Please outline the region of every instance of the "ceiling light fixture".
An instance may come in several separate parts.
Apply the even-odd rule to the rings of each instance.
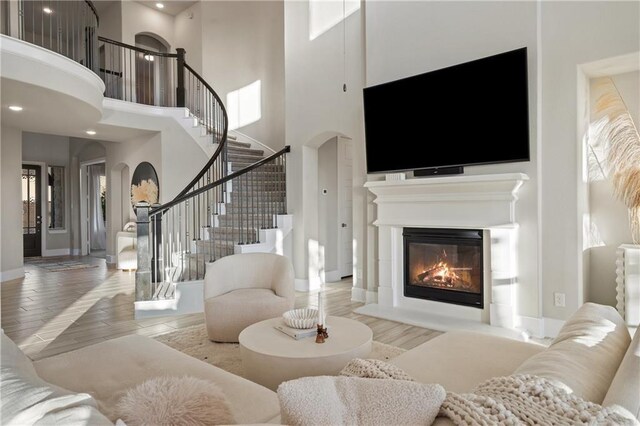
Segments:
[[[51,9],[48,7],[44,7],[43,10],[43,12],[47,14],[51,14],[53,12],[52,9]]]
[[[158,3],[160,2],[156,3],[156,7],[159,9],[163,9],[164,8],[164,4],[162,3]]]
[[[90,136],[96,135],[96,131],[92,130],[88,130],[86,132],[88,135],[92,135]]]
[[[23,107],[16,105],[11,105],[10,104],[9,109],[13,111],[18,112],[23,110]]]
[[[144,55],[144,59],[148,61],[153,62],[154,60],[154,56],[149,54],[145,54],[147,55]]]

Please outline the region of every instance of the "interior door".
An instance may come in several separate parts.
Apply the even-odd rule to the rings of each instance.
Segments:
[[[37,165],[28,165],[24,164],[22,167],[22,204],[23,212],[22,216],[23,230],[23,253],[24,257],[42,256],[42,252],[41,241],[42,235],[41,198],[41,167]]]
[[[353,209],[352,204],[353,184],[352,165],[353,161],[352,150],[352,141],[349,139],[338,137],[338,187],[339,241],[339,249],[338,266],[341,277],[353,276],[353,246],[352,215]]]

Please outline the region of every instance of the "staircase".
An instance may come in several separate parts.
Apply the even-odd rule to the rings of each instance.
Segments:
[[[265,152],[228,134],[228,118],[224,105],[215,91],[186,61],[184,49],[177,48],[175,53],[159,53],[98,36],[99,14],[90,0],[74,2],[56,2],[55,13],[46,17],[47,26],[33,24],[36,14],[44,23],[46,10],[52,2],[35,1],[3,2],[3,13],[10,16],[2,30],[12,36],[65,56],[90,69],[103,79],[105,86],[104,97],[156,107],[184,108],[184,118],[193,122],[183,127],[199,145],[209,158],[208,162],[173,200],[163,205],[136,204],[137,225],[136,318],[141,310],[155,310],[155,315],[180,313],[180,303],[202,306],[202,284],[206,263],[237,252],[254,251],[271,251],[283,245],[283,232],[291,231],[291,220],[286,214],[286,155],[290,150],[288,146],[278,152],[265,156]]]

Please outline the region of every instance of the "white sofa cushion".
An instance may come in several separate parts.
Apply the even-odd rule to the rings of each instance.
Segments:
[[[279,403],[275,393],[259,385],[182,353],[152,339],[144,336],[131,335],[110,340],[69,352],[33,362],[39,375],[44,379],[74,391],[91,393],[97,401],[99,410],[113,421],[119,417],[115,406],[128,390],[149,379],[160,376],[189,376],[214,382],[222,388],[229,402],[233,416],[238,423],[263,423],[279,414]]]
[[[604,406],[618,405],[623,407],[640,420],[640,332],[636,331],[633,339],[621,363],[611,384],[602,404]]]
[[[480,383],[492,377],[510,375],[526,359],[544,350],[543,346],[485,334],[467,331],[450,331],[428,341],[392,359],[388,362],[400,368],[417,381],[424,383],[437,383],[442,385],[447,391],[461,393],[470,392]]]
[[[591,303],[584,303],[565,324],[548,349],[528,359],[516,370],[516,374],[531,374],[547,378],[562,386],[568,391],[594,403],[601,404],[631,340],[624,321],[613,307]]]
[[[56,424],[75,425],[114,425],[97,410],[95,400],[89,395],[85,393],[77,394],[46,382],[39,378],[31,362],[20,350],[14,342],[2,333],[1,338],[0,397],[0,416],[3,425],[52,425]]]

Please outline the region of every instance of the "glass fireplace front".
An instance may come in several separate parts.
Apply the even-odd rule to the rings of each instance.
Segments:
[[[483,308],[483,230],[453,229],[412,228],[404,228],[403,232],[404,242],[404,260],[405,266],[404,293],[405,297],[409,297]]]

